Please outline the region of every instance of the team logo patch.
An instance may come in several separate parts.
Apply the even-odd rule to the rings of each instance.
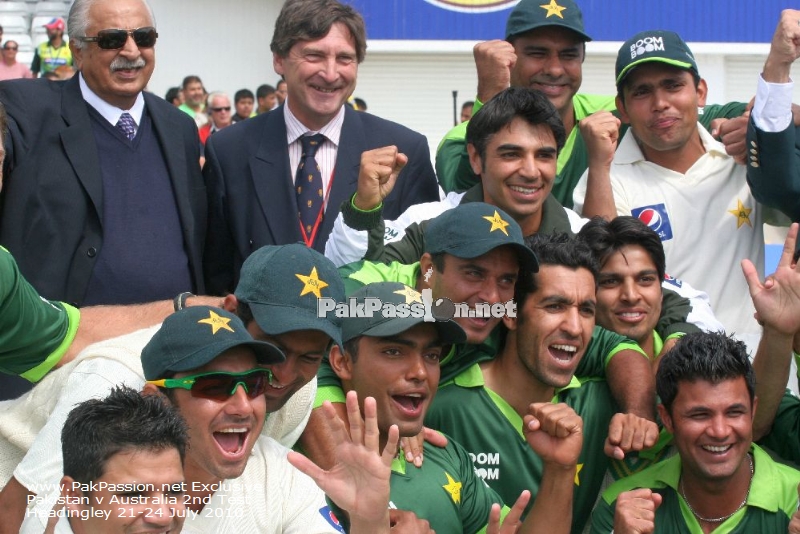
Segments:
[[[344,533],[344,529],[338,519],[328,505],[319,510],[320,513],[325,520],[334,528],[339,532]]]
[[[632,215],[645,223],[649,227],[657,233],[662,241],[671,240],[673,236],[671,225],[664,203],[657,204],[632,209]]]
[[[478,13],[496,11],[513,7],[520,2],[518,0],[424,0],[428,3],[447,10],[468,13]]]
[[[665,273],[664,281],[668,283],[679,288],[683,287],[682,286],[682,280],[673,277],[667,273]]]

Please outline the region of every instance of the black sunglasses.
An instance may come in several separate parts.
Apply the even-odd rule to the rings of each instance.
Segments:
[[[230,105],[225,107],[214,107],[210,108],[212,112],[230,111],[231,109]]]
[[[18,49],[17,47],[7,46],[8,47],[3,47],[4,50],[10,50],[17,51]]]
[[[114,50],[123,48],[127,42],[128,36],[132,36],[135,43],[139,48],[150,48],[155,45],[158,34],[154,27],[144,27],[131,30],[117,29],[107,29],[98,31],[97,36],[92,37],[88,36],[78,37],[79,40],[86,42],[96,42],[99,48],[106,50]]]

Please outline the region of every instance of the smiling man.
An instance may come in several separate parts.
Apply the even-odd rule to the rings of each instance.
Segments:
[[[233,290],[243,261],[257,248],[269,244],[279,245],[301,241],[310,247],[323,252],[341,204],[352,196],[363,152],[376,161],[401,159],[406,165],[385,205],[387,213],[396,216],[413,204],[437,200],[439,196],[427,143],[423,136],[402,126],[368,114],[358,113],[345,104],[356,86],[358,69],[366,54],[366,32],[363,19],[352,7],[333,0],[289,0],[283,6],[276,22],[271,45],[274,70],[286,79],[288,94],[284,105],[212,137],[206,146],[205,176],[209,187],[209,232],[205,261],[210,290],[218,295]]]
[[[53,84],[46,80],[15,80],[0,83],[0,98],[8,113],[8,132],[5,143],[0,241],[16,258],[21,272],[44,297],[77,305],[142,303],[171,298],[184,291],[203,292],[201,253],[205,232],[205,188],[198,164],[200,154],[196,128],[190,119],[162,99],[143,91],[153,74],[157,36],[152,10],[144,0],[76,0],[69,11],[70,47],[80,74],[63,84]]]
[[[755,378],[744,344],[722,334],[688,334],[663,358],[657,374],[657,389],[662,403],[657,407],[666,429],[672,433],[678,454],[635,475],[617,482],[604,493],[592,520],[592,534],[631,534],[641,532],[665,533],[722,531],[736,533],[786,532],[791,518],[798,506],[797,486],[800,481],[800,471],[775,463],[761,448],[752,443],[753,420],[756,409]]]

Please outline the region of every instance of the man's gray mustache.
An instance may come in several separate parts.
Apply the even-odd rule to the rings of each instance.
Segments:
[[[143,58],[139,58],[136,60],[129,60],[121,57],[117,57],[111,62],[110,68],[112,72],[119,70],[137,69],[145,67],[146,63]]]

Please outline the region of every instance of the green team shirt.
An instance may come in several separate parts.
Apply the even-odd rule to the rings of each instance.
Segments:
[[[10,374],[19,375],[32,382],[40,380],[64,355],[75,337],[80,319],[80,311],[62,302],[53,302],[43,299],[21,274],[13,257],[6,249],[0,247],[0,371]]]
[[[714,530],[714,534],[786,534],[792,514],[798,507],[797,487],[800,482],[800,471],[774,462],[760,447],[754,444],[751,448],[755,469],[746,506],[722,523]],[[662,495],[663,500],[656,512],[654,533],[673,534],[682,533],[699,534],[703,532],[697,520],[677,491],[681,468],[680,457],[676,455],[650,467],[639,473],[615,483],[605,491],[592,517],[592,534],[608,534],[612,532],[616,500],[620,493],[638,488],[649,488]]]
[[[578,181],[588,167],[588,153],[577,123],[591,114],[601,110],[616,111],[614,96],[605,96],[582,94],[576,94],[573,98],[576,126],[569,132],[564,146],[559,153],[557,163],[557,174],[552,191],[553,196],[565,207],[573,208],[572,193]],[[468,189],[479,181],[479,177],[472,172],[466,148],[465,136],[468,121],[458,125],[448,132],[440,143],[436,156],[435,168],[440,184],[446,193]],[[697,119],[710,131],[710,121],[716,118],[732,118],[741,116],[747,104],[735,102],[723,105],[706,105]],[[628,127],[622,126],[620,133],[620,140]],[[476,101],[475,112],[483,105]]]
[[[499,495],[485,484],[476,474],[469,454],[459,445],[448,437],[448,446],[441,448],[424,443],[424,462],[421,468],[407,466],[402,453],[393,461],[390,485],[390,507],[414,512],[419,518],[428,520],[431,528],[437,532],[475,534],[485,532],[492,503],[504,504]],[[338,518],[345,517],[338,508],[330,503]],[[509,511],[504,508],[502,517]]]
[[[800,466],[800,401],[791,390],[786,389],[773,422],[770,432],[759,441],[759,445],[768,449],[776,454],[784,461]]]
[[[522,417],[499,395],[487,388],[479,365],[474,364],[446,384],[441,385],[425,420],[426,426],[449,434],[468,451],[478,473],[506,502],[513,502],[524,489],[530,489],[535,499],[542,476],[543,463],[527,443],[522,432]],[[558,392],[552,402],[565,402],[581,416],[584,422],[583,447],[579,458],[575,484],[572,533],[581,533],[599,494],[609,463],[603,449],[611,417],[619,411],[611,396],[606,381],[596,379],[582,380],[573,377],[571,384]],[[594,359],[602,360],[605,354],[599,351],[600,343],[589,349],[585,357],[592,351]],[[624,344],[617,349],[632,348],[639,349],[636,345]]]

